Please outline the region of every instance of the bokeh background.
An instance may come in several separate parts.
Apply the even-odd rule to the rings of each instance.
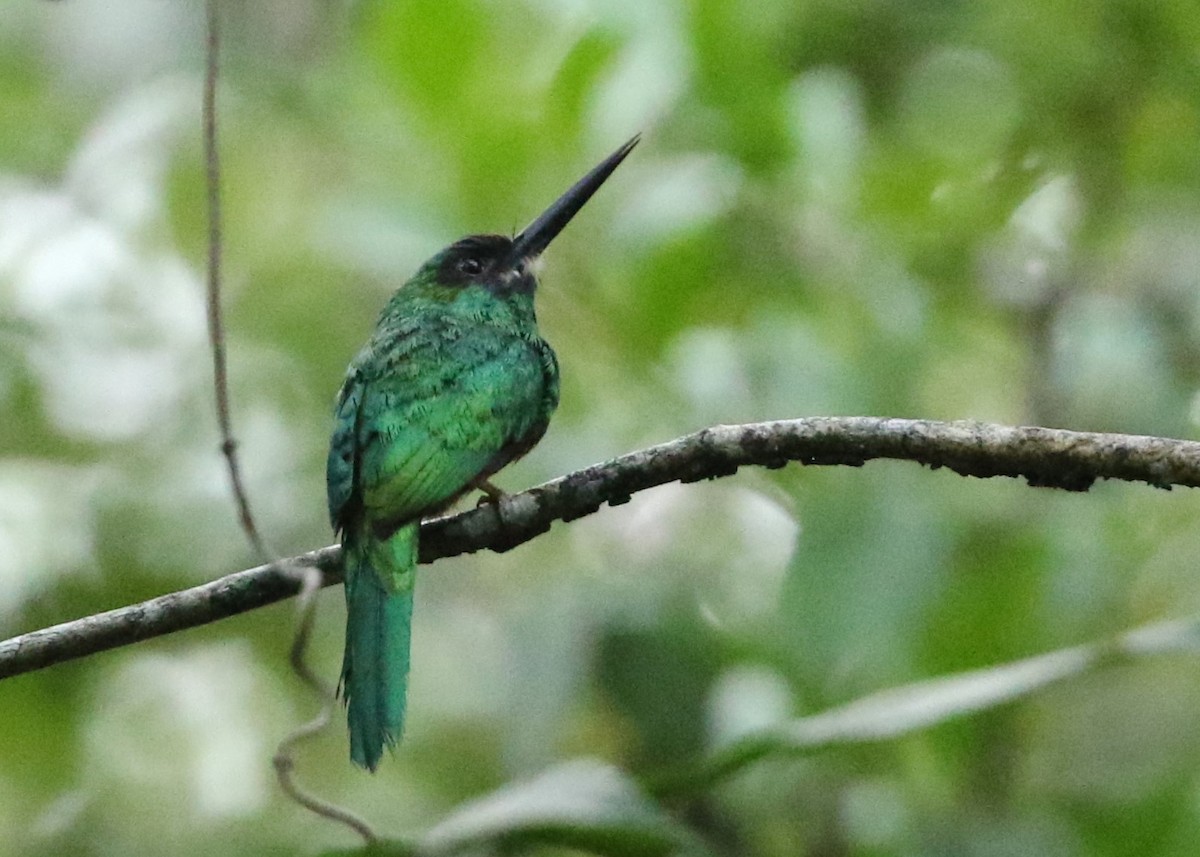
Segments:
[[[436,249],[468,232],[517,230],[593,163],[638,129],[644,142],[548,254],[538,312],[563,366],[563,405],[539,449],[497,480],[510,491],[714,423],[818,415],[888,415],[1196,436],[1200,400],[1200,8],[1187,0],[884,2],[877,0],[571,0],[244,1],[227,3],[221,104],[229,345],[236,428],[258,523],[284,555],[329,544],[322,474],[333,392],[389,292]],[[695,761],[747,728],[825,709],[877,689],[1053,650],[1200,607],[1200,495],[1114,483],[1075,496],[876,462],[863,468],[748,470],[718,482],[654,489],[508,552],[441,561],[420,574],[408,737],[375,778],[351,768],[340,722],[301,753],[301,778],[393,835],[419,835],[464,802],[571,758],[601,758],[637,776]],[[190,586],[255,563],[232,513],[214,423],[202,283],[205,232],[199,114],[204,8],[195,1],[8,0],[0,19],[0,637]],[[1200,841],[1200,659],[1176,656],[1106,669],[1027,701],[892,742],[758,764],[725,784],[667,808],[720,853],[754,855],[1185,855]],[[354,837],[295,808],[275,788],[269,760],[276,742],[314,708],[286,665],[294,608],[290,603],[0,683],[0,855],[312,853],[355,845]],[[321,595],[313,660],[331,681],[341,660],[341,591]]]

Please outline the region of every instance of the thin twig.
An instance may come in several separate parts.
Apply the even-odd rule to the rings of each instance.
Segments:
[[[299,622],[291,652],[291,666],[298,676],[320,698],[322,707],[316,718],[287,735],[278,746],[273,762],[281,787],[288,796],[314,813],[352,828],[369,843],[377,842],[373,829],[359,817],[302,789],[293,776],[295,765],[293,754],[296,745],[318,733],[329,724],[335,700],[332,690],[324,686],[304,661],[314,615],[313,594],[321,587],[322,575],[313,567],[284,568],[267,547],[256,525],[241,476],[230,411],[224,329],[221,305],[221,261],[222,239],[220,197],[220,165],[217,135],[216,91],[219,74],[220,27],[219,0],[206,0],[207,38],[202,114],[208,212],[207,302],[209,335],[213,359],[215,402],[221,441],[221,450],[226,460],[230,483],[241,526],[252,546],[273,573],[282,573],[300,581]]]
[[[308,567],[301,570],[303,582],[299,594],[298,612],[300,617],[290,654],[290,662],[294,671],[321,701],[322,706],[317,716],[288,735],[278,746],[273,762],[280,785],[288,796],[314,813],[346,825],[360,834],[368,844],[378,842],[377,836],[367,822],[351,812],[322,799],[303,789],[293,778],[294,764],[293,750],[299,743],[316,735],[329,725],[335,702],[334,692],[308,666],[305,657],[314,619],[315,595],[324,584],[319,569]]]
[[[297,610],[299,621],[293,640],[289,660],[293,671],[318,699],[321,706],[317,715],[288,734],[279,743],[272,761],[281,788],[291,799],[317,815],[349,827],[360,835],[369,845],[378,842],[377,836],[367,822],[356,814],[322,798],[303,788],[295,779],[295,751],[299,744],[314,737],[329,726],[336,703],[334,691],[323,682],[307,664],[305,657],[315,615],[315,595],[323,586],[324,578],[320,570],[313,566],[301,566],[291,572],[300,582]]]
[[[974,477],[1024,477],[1031,484],[1083,491],[1099,479],[1145,482],[1156,487],[1200,487],[1200,442],[1161,438],[967,422],[950,423],[865,417],[803,419],[714,427],[577,471],[478,509],[423,522],[421,533],[421,562],[482,550],[504,551],[537,537],[557,520],[570,521],[598,511],[602,504],[627,503],[635,492],[674,481],[691,482],[731,475],[744,465],[778,468],[790,461],[810,465],[861,465],[874,458],[908,460]],[[290,597],[299,590],[297,581],[268,564],[158,598],[0,641],[0,679],[234,615]],[[341,582],[340,547],[331,546],[288,560],[288,564],[320,568],[325,585]]]
[[[221,304],[221,269],[222,237],[220,195],[220,164],[217,137],[216,92],[219,74],[220,23],[219,0],[210,0],[206,3],[207,25],[206,56],[202,110],[203,142],[206,176],[208,221],[207,264],[207,316],[213,362],[216,415],[221,438],[221,451],[226,460],[230,483],[241,526],[252,546],[263,561],[269,561],[271,556],[256,526],[241,476],[230,412],[224,327]]]

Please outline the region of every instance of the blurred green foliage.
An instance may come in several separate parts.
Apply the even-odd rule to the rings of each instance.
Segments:
[[[513,230],[634,130],[645,141],[548,255],[539,312],[563,365],[563,406],[539,450],[500,478],[511,490],[715,422],[833,414],[884,414],[1194,436],[1200,410],[1200,16],[1189,0],[874,2],[870,0],[696,0],[685,2],[228,2],[221,116],[226,216],[226,304],[237,431],[260,526],[281,554],[329,543],[322,479],[332,393],[388,293],[437,248],[468,232]],[[1151,619],[1200,611],[1198,496],[1117,483],[1073,496],[882,462],[859,469],[752,471],[712,484],[663,487],[555,530],[512,553],[447,560],[423,571],[418,593],[410,730],[400,750],[373,779],[350,767],[340,726],[303,752],[301,778],[398,838],[431,829],[461,804],[578,756],[596,757],[638,776],[694,761],[741,731],[845,702],[875,689],[1072,645]],[[213,424],[201,281],[205,234],[198,109],[203,17],[200,3],[20,0],[0,11],[0,637],[190,585],[253,564],[229,502]],[[710,792],[637,812],[665,843],[684,825],[717,853],[760,855],[1188,855],[1200,838],[1200,662],[1171,658],[1104,670],[1026,702],[880,745],[759,764]],[[0,689],[0,855],[313,853],[356,843],[283,799],[270,777],[273,745],[314,707],[286,667],[292,605],[285,605],[4,682]],[[323,594],[313,660],[332,678],[341,658],[341,592]]]

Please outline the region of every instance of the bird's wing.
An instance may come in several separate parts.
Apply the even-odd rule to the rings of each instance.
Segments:
[[[364,379],[353,364],[338,394],[335,407],[335,425],[331,440],[326,473],[328,507],[330,518],[335,530],[343,531],[352,510],[358,463],[357,440],[364,388]]]
[[[503,450],[544,419],[542,404],[546,383],[539,351],[528,341],[495,331],[474,329],[467,336],[437,339],[434,353],[407,355],[365,381],[358,409],[356,486],[365,512],[375,522],[397,524],[445,506],[471,486]]]

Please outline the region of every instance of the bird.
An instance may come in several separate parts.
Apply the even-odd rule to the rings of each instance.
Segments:
[[[326,473],[329,516],[341,543],[347,613],[344,655],[338,691],[346,706],[352,762],[374,773],[386,747],[393,750],[404,730],[414,589],[421,519],[445,509],[473,489],[485,492],[481,501],[496,502],[504,495],[489,480],[497,471],[528,453],[544,435],[559,398],[559,368],[555,353],[540,333],[533,304],[538,282],[533,264],[640,141],[638,134],[594,167],[515,237],[481,233],[457,240],[430,258],[388,300],[370,337],[350,363],[337,396]]]

